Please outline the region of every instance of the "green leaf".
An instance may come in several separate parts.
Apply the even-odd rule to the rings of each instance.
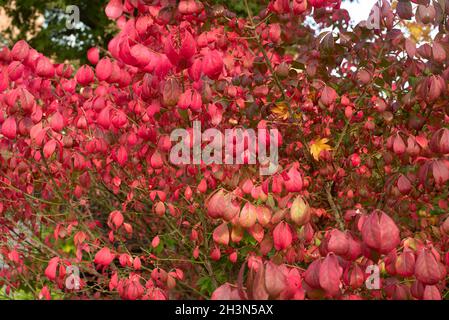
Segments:
[[[201,293],[202,293],[209,296],[211,295],[214,289],[214,287],[213,285],[210,277],[204,276],[205,277],[201,277],[197,282],[197,284]]]

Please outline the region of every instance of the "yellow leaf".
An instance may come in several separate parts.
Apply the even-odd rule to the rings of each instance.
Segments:
[[[289,112],[287,104],[284,102],[277,102],[275,108],[274,106],[271,110],[274,115],[278,118],[280,118],[284,120],[288,119],[289,115]]]
[[[403,22],[403,23],[410,33],[411,36],[414,41],[418,42],[425,41],[429,41],[430,39],[430,35],[431,29],[427,26],[420,24],[416,22]]]
[[[75,248],[72,244],[68,243],[67,243],[63,245],[62,250],[67,253],[74,252],[75,252]]]
[[[289,107],[286,102],[282,101],[281,102],[277,102],[275,107],[272,107],[271,112],[279,119],[286,120],[291,116],[290,112]],[[301,121],[301,117],[300,113],[293,111],[293,118],[297,120]],[[292,110],[296,110],[297,108],[296,104],[292,103],[294,104],[289,104],[292,109]]]
[[[318,161],[319,159],[319,157],[322,151],[326,150],[330,150],[332,149],[327,143],[329,140],[327,138],[324,138],[320,139],[311,143],[310,146],[310,152],[315,160]]]

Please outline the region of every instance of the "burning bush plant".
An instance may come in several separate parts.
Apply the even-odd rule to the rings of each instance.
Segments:
[[[110,0],[104,13],[116,23],[119,31],[105,49],[92,48],[87,55],[91,64],[75,68],[67,64],[57,64],[22,41],[0,51],[0,250],[1,255],[0,285],[8,297],[23,291],[38,299],[443,299],[447,296],[446,275],[449,264],[449,187],[449,105],[448,100],[449,58],[448,14],[449,0],[381,1],[372,20],[351,27],[347,10],[340,9],[340,0],[273,0],[260,12],[251,12],[248,5],[247,18],[240,18],[223,6],[195,0]],[[242,164],[196,163],[179,165],[170,162],[170,152],[175,142],[169,137],[174,129],[185,128],[193,145],[193,121],[199,121],[203,129],[277,129],[279,163],[273,175],[259,175],[259,165],[250,164],[247,149],[242,153]],[[409,19],[435,31],[427,41],[416,41],[403,26]],[[311,18],[320,27],[322,34],[311,27]]]

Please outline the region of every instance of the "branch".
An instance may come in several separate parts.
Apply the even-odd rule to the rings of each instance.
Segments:
[[[327,200],[331,208],[334,212],[334,216],[337,221],[338,224],[341,231],[342,229],[342,232],[345,228],[345,225],[340,211],[334,201],[333,197],[331,193],[331,188],[333,183],[326,185],[326,188]]]

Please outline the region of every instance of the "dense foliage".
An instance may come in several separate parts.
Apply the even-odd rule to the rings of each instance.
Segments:
[[[56,64],[21,40],[0,53],[0,191],[0,252],[3,262],[0,279],[6,295],[29,291],[35,298],[172,299],[184,298],[243,299],[441,299],[447,295],[446,275],[449,264],[448,243],[449,117],[448,96],[449,64],[448,1],[404,0],[393,7],[383,0],[378,27],[368,29],[364,22],[353,29],[348,25],[348,12],[339,8],[339,0],[273,0],[258,13],[247,6],[247,18],[239,18],[227,9],[194,0],[171,1],[111,0],[104,11],[119,30],[104,52],[94,48],[88,54],[89,63],[75,70],[69,65]],[[279,170],[271,176],[259,176],[259,165],[176,165],[169,161],[171,131],[179,128],[192,129],[193,120],[201,121],[202,129],[273,128],[279,129]],[[433,41],[417,44],[400,28],[404,20],[435,26]],[[380,271],[380,288],[367,286],[365,280],[376,265]],[[80,286],[77,291],[67,279],[74,267],[79,268]],[[318,35],[305,21],[307,17],[329,31]]]
[[[29,39],[29,44],[38,51],[61,62],[66,60],[88,62],[86,56],[87,50],[93,46],[105,47],[116,32],[115,24],[103,14],[98,14],[103,12],[109,0],[51,0],[47,1],[37,0],[0,0],[0,7],[4,8],[6,13],[11,19],[11,24],[0,38],[4,40],[16,41],[22,39]],[[226,6],[232,12],[245,17],[247,13],[243,1],[211,0],[207,2],[211,5],[217,4]],[[71,19],[72,12],[66,8],[76,5],[79,9],[79,16],[80,22],[73,28],[66,28],[66,22]],[[258,12],[269,1],[255,0],[249,0],[248,3],[251,9]],[[42,25],[42,18],[46,20]]]

